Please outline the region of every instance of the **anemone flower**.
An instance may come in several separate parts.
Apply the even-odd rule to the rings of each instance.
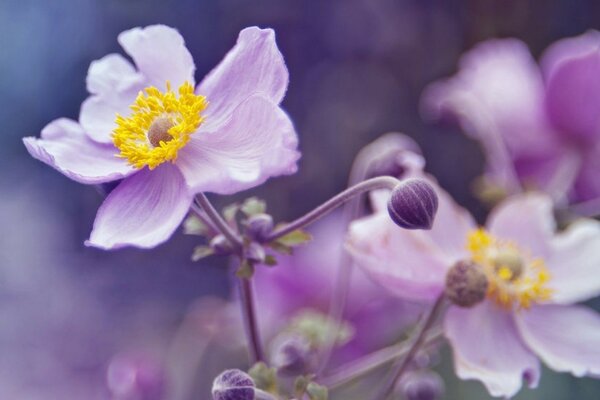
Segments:
[[[537,385],[540,373],[539,358],[556,371],[569,372],[576,376],[600,375],[600,317],[589,309],[574,304],[600,294],[600,275],[596,272],[600,261],[600,222],[583,219],[574,223],[564,232],[556,233],[551,198],[535,193],[518,195],[505,201],[492,212],[485,228],[479,228],[467,211],[456,205],[448,194],[438,187],[439,209],[432,231],[410,231],[397,229],[386,217],[385,203],[376,204],[378,211],[373,215],[354,222],[350,228],[347,245],[357,264],[375,281],[399,297],[429,301],[454,289],[464,296],[466,289],[478,291],[482,295],[474,302],[458,306],[456,302],[449,308],[444,318],[444,331],[453,349],[456,373],[460,378],[481,380],[493,396],[511,397],[520,390],[523,378],[532,388]],[[466,264],[471,265],[471,272],[483,278],[470,287],[454,287],[450,272]]]
[[[161,25],[145,27],[122,32],[117,39],[136,66],[119,54],[111,54],[91,63],[87,78],[87,88],[91,95],[81,106],[79,122],[63,118],[53,121],[42,130],[40,139],[29,137],[23,140],[31,155],[79,183],[96,184],[122,180],[104,201],[98,211],[87,245],[105,249],[113,249],[130,245],[148,249],[167,240],[182,221],[196,193],[203,192],[230,194],[259,185],[270,177],[296,172],[298,158],[296,133],[290,119],[279,106],[288,85],[288,74],[283,58],[276,45],[273,30],[250,27],[240,32],[237,44],[195,89],[193,60],[177,30]]]
[[[492,40],[479,44],[461,58],[458,73],[453,77],[430,85],[423,94],[423,110],[425,118],[436,119],[452,116],[457,118],[465,132],[482,143],[487,157],[487,179],[512,195],[528,187],[547,193],[558,203],[578,204],[582,212],[593,213],[600,211],[600,185],[596,177],[600,167],[600,118],[598,118],[597,105],[600,100],[600,33],[591,31],[578,37],[560,40],[548,48],[537,65],[525,44],[515,39]]]

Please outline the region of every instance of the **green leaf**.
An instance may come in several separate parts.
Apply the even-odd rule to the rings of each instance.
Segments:
[[[272,242],[268,244],[268,246],[279,253],[287,255],[291,255],[293,252],[293,248],[289,246],[282,244],[278,242]]]
[[[233,203],[223,208],[223,211],[222,211],[224,219],[230,224],[236,222],[236,216],[240,209],[240,205],[237,203]]]
[[[313,382],[310,382],[307,386],[306,392],[311,400],[328,400],[328,389],[325,387]]]
[[[207,236],[210,232],[209,227],[204,224],[196,215],[190,214],[185,220],[183,226],[185,234],[192,235]]]
[[[194,247],[193,252],[191,257],[192,261],[198,261],[204,258],[214,254],[214,252],[212,248],[208,246],[201,245]]]
[[[276,395],[278,391],[277,386],[277,376],[275,368],[269,368],[266,364],[262,362],[258,362],[251,367],[248,373],[254,381],[257,388]]]
[[[273,266],[277,265],[277,259],[272,255],[266,255],[264,262],[264,264],[270,267]]]
[[[252,197],[245,200],[239,209],[247,216],[252,216],[257,214],[261,214],[266,212],[266,203],[262,200],[255,197]]]
[[[248,260],[244,259],[241,263],[237,271],[236,272],[236,276],[241,279],[248,279],[252,277],[254,273],[254,267],[253,263]]]
[[[276,240],[277,243],[292,247],[300,245],[309,242],[312,238],[312,236],[306,232],[299,229],[289,233],[282,237]]]

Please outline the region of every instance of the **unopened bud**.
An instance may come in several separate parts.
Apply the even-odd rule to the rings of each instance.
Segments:
[[[431,229],[438,206],[438,198],[432,186],[423,179],[412,178],[401,182],[392,191],[388,204],[388,211],[390,216],[395,223],[401,227],[407,229]]]
[[[313,364],[315,353],[311,346],[310,342],[305,336],[294,334],[283,334],[275,339],[272,348],[271,365],[276,368],[281,373],[288,375],[301,375],[309,371]]]
[[[255,240],[260,242],[266,239],[272,231],[274,226],[273,218],[269,215],[263,213],[254,215],[248,218],[246,222],[246,232],[251,239]]]
[[[236,369],[223,371],[213,382],[212,393],[213,400],[254,400],[255,396],[255,384],[251,377],[243,371]]]
[[[442,398],[444,391],[444,385],[443,381],[439,375],[432,371],[421,371],[417,372],[414,372],[407,376],[401,385],[401,392],[404,399],[409,400],[437,400]]]
[[[211,239],[209,244],[213,251],[215,255],[227,255],[231,254],[232,250],[231,244],[227,238],[224,235],[220,234]]]
[[[244,252],[244,257],[248,260],[252,262],[261,263],[265,261],[266,255],[265,251],[262,245],[255,242],[251,242],[246,248]]]
[[[460,261],[447,271],[445,291],[448,298],[451,302],[461,307],[471,307],[481,302],[485,299],[488,287],[488,280],[484,272],[480,266],[470,261]]]

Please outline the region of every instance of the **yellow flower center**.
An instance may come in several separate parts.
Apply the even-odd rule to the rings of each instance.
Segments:
[[[127,159],[129,163],[139,169],[148,166],[151,170],[166,161],[174,162],[177,158],[178,151],[187,144],[191,136],[198,128],[203,120],[201,113],[208,104],[204,96],[195,95],[193,85],[187,82],[178,87],[178,94],[173,91],[167,81],[167,90],[163,93],[155,87],[149,87],[140,92],[131,107],[132,113],[128,118],[117,114],[116,121],[117,127],[113,132],[113,143],[121,152],[116,156]]]
[[[542,259],[534,258],[525,250],[519,247],[513,242],[500,240],[481,229],[469,233],[467,247],[471,254],[472,261],[478,265],[484,270],[489,282],[487,297],[502,307],[510,310],[515,305],[519,308],[527,309],[534,303],[548,300],[552,294],[552,290],[546,286],[551,277]]]

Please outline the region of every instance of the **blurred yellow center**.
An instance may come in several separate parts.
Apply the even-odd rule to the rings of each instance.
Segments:
[[[195,95],[193,85],[187,82],[179,87],[177,93],[171,90],[171,85],[167,82],[167,89],[164,93],[154,87],[149,87],[139,93],[131,107],[132,113],[127,118],[117,114],[116,121],[117,127],[113,132],[113,142],[120,152],[117,157],[125,158],[132,165],[139,169],[148,166],[151,170],[166,161],[174,162],[177,158],[178,151],[187,144],[191,136],[198,128],[203,120],[201,113],[208,105],[205,96]]]
[[[481,229],[469,233],[467,246],[473,261],[483,268],[489,282],[487,296],[496,303],[506,309],[510,309],[515,305],[519,308],[529,308],[532,303],[548,300],[553,293],[547,286],[550,276],[542,259],[531,257],[529,253],[512,242],[500,240]]]

